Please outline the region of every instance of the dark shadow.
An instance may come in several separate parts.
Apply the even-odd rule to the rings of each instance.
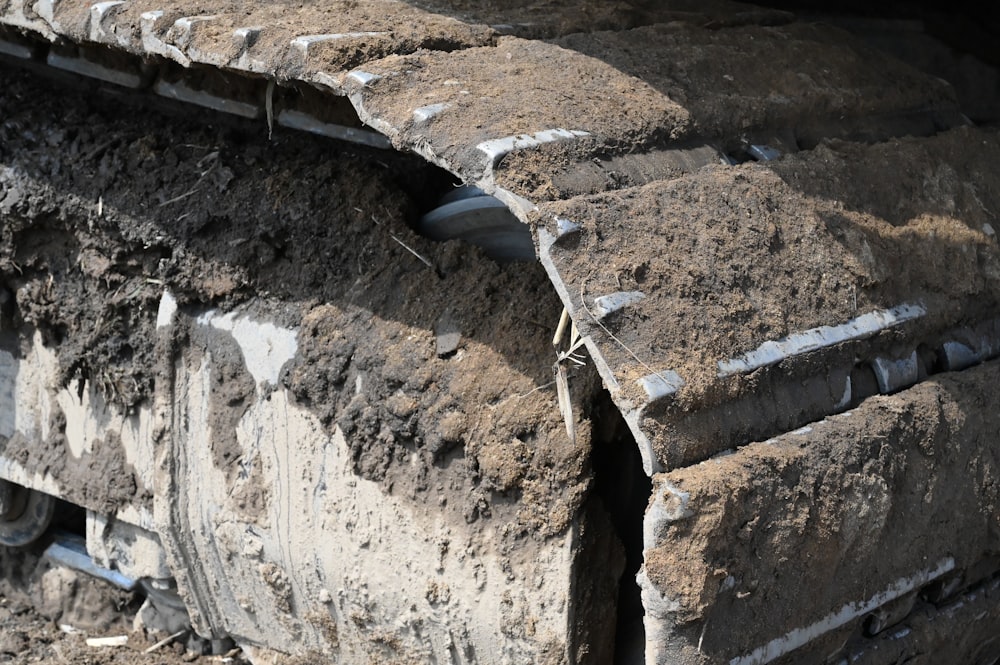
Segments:
[[[619,580],[615,632],[617,637],[614,664],[629,665],[636,654],[643,652],[643,608],[636,576],[643,562],[643,521],[652,490],[651,480],[643,472],[641,459],[635,440],[617,407],[613,403],[607,391],[602,391],[595,405],[593,415],[594,430],[591,463],[594,473],[594,491],[608,514],[615,533],[624,549],[624,569]]]

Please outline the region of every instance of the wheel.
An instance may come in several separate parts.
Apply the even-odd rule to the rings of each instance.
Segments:
[[[56,499],[49,495],[6,481],[0,480],[0,544],[12,547],[24,546],[33,542],[45,532],[51,522],[54,512]]]
[[[426,237],[439,241],[459,239],[481,247],[489,257],[499,262],[532,261],[536,259],[533,241],[528,226],[516,218],[501,201],[484,193],[476,187],[457,188],[442,199],[442,205],[429,212],[421,218],[417,231]]]

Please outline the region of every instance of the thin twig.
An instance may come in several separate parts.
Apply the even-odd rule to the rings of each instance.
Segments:
[[[559,361],[554,366],[555,379],[557,390],[558,403],[561,415],[563,416],[568,437],[571,444],[575,444],[575,423],[568,383],[568,379],[565,367]]]
[[[425,264],[434,271],[434,265],[426,258],[420,254],[415,250],[409,246],[390,232],[389,234],[391,238]]]
[[[168,645],[178,638],[185,634],[187,630],[182,630],[169,636],[145,649],[143,653],[148,654],[164,646]]]
[[[206,171],[202,173],[202,177],[212,170],[218,162],[219,155],[219,151],[217,150],[205,155],[196,162],[196,167],[201,168],[206,161],[211,160],[212,163]]]
[[[563,307],[558,325],[552,341],[553,346],[558,346],[560,343],[564,334],[569,321],[569,313],[567,308]]]
[[[265,98],[265,106],[268,129],[268,139],[271,140],[272,136],[274,119],[273,108],[273,99],[275,88],[275,81],[272,79],[268,81]]]
[[[196,193],[197,189],[197,185],[193,189],[185,193],[161,203],[158,207],[164,207],[171,204],[182,200]]]
[[[525,393],[521,394],[512,395],[503,399],[495,404],[492,404],[488,406],[492,411],[511,400],[525,398],[538,391],[549,387],[556,383],[554,380],[547,383],[540,385]]]
[[[557,391],[557,398],[559,409],[564,421],[568,437],[571,443],[575,444],[575,421],[569,387],[567,370],[563,362],[568,360],[579,367],[585,364],[584,358],[575,352],[585,343],[575,324],[569,317],[568,309],[564,307],[562,311],[556,333],[553,339],[553,345],[557,347],[561,342],[568,323],[570,330],[569,348],[564,351],[557,351],[557,360],[553,366]]]
[[[614,335],[591,311],[587,306],[584,292],[586,284],[586,279],[580,288],[580,297],[582,308],[596,325],[602,329],[609,337],[623,349],[638,363],[652,374],[657,376],[665,382],[669,383],[667,379],[643,361],[623,342]]]
[[[200,168],[204,161],[210,158],[214,155],[216,160],[204,171],[196,182],[192,189],[185,193],[159,204],[161,208],[184,199],[196,193],[201,184],[209,173],[213,170],[218,163],[218,152],[214,152],[207,155],[197,162],[197,166]]]
[[[526,393],[513,396],[513,398],[523,398],[533,394],[533,393],[551,386],[556,383],[554,380],[538,386],[531,390]]]
[[[585,342],[581,336],[573,323],[570,341],[571,346],[565,351],[558,352],[557,356],[559,361],[567,359],[572,359],[579,356],[575,353]]]

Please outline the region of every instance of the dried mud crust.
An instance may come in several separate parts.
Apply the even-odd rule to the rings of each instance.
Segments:
[[[423,49],[448,51],[488,44],[499,35],[514,33],[527,38],[547,38],[583,31],[619,29],[678,20],[717,25],[788,21],[788,13],[725,0],[653,2],[591,2],[506,3],[502,4],[441,1],[357,0],[321,3],[281,2],[234,2],[230,0],[187,0],[164,5],[142,0],[106,10],[115,17],[114,39],[140,50],[142,13],[161,10],[164,14],[156,20],[154,32],[168,42],[180,36],[170,30],[177,19],[184,17],[213,16],[213,22],[195,26],[188,36],[196,50],[208,43],[230,42],[233,28],[267,26],[248,51],[253,59],[268,63],[280,61],[288,53],[290,40],[301,35],[338,34],[340,39],[313,46],[324,68],[347,69],[362,62]],[[89,6],[68,4],[56,7],[56,21],[81,41],[88,39]],[[239,56],[234,45],[232,55]]]
[[[3,71],[6,114],[0,128],[0,205],[3,240],[0,274],[16,303],[9,320],[19,331],[37,329],[57,352],[63,382],[80,377],[96,384],[110,401],[126,408],[142,403],[157,387],[156,307],[165,288],[173,294],[182,310],[196,315],[210,308],[242,309],[298,330],[299,353],[282,380],[301,403],[346,432],[360,474],[398,492],[448,504],[471,520],[500,511],[515,524],[512,532],[559,533],[569,524],[586,489],[587,426],[581,421],[577,441],[568,441],[551,382],[551,332],[562,308],[538,265],[497,265],[466,246],[432,243],[412,234],[404,221],[417,213],[410,192],[433,186],[420,162],[390,153],[360,153],[298,135],[279,134],[268,144],[265,126],[195,124],[179,118],[117,112],[97,97],[89,101],[35,86],[19,74]],[[438,357],[433,330],[445,316],[456,322],[462,338],[456,353]],[[218,413],[216,426],[230,431],[247,403],[243,380],[227,398],[235,413]],[[594,376],[583,373],[573,384],[579,407],[596,388]],[[233,460],[222,441],[215,459]],[[429,259],[434,269],[421,262],[402,243]]]
[[[624,31],[569,35],[554,42],[562,47],[604,62],[622,73],[640,79],[689,111],[693,132],[708,139],[735,142],[743,135],[767,129],[777,134],[795,136],[799,141],[816,144],[816,125],[850,127],[856,122],[913,111],[954,110],[954,94],[948,85],[870,47],[844,31],[825,25],[803,23],[775,26],[700,27],[675,23]]]
[[[231,58],[241,55],[232,36],[234,29],[265,26],[249,51],[250,58],[278,69],[279,79],[299,75],[304,62],[287,62],[276,68],[289,54],[291,40],[299,36],[336,33],[341,38],[310,45],[309,54],[315,65],[334,71],[348,70],[365,62],[394,54],[411,52],[419,49],[454,50],[490,43],[496,36],[495,31],[484,25],[470,25],[446,16],[431,14],[396,0],[348,1],[321,3],[282,2],[234,2],[230,0],[185,0],[164,5],[141,0],[109,10],[114,22],[114,38],[135,52],[142,53],[143,14],[152,11],[163,12],[152,24],[152,34],[169,44],[181,37],[173,27],[178,18],[211,16],[213,21],[196,23],[184,38],[193,50],[229,50]],[[81,41],[88,40],[89,6],[71,5],[58,6],[55,18]]]
[[[84,452],[78,460],[71,457],[65,435],[66,417],[57,408],[50,423],[51,433],[46,441],[31,440],[18,433],[6,441],[0,440],[0,456],[20,463],[25,469],[41,472],[61,480],[67,485],[64,498],[78,505],[106,514],[111,514],[124,505],[152,508],[152,495],[149,489],[143,486],[133,466],[127,462],[125,451],[117,434],[112,431],[105,439],[94,441],[91,449]],[[98,478],[102,482],[92,482]]]
[[[631,169],[613,159],[626,147],[625,159],[643,159],[650,149],[708,143],[725,153],[738,153],[748,143],[766,143],[785,151],[811,147],[826,137],[875,142],[893,136],[933,134],[939,128],[962,124],[952,91],[944,81],[927,75],[868,46],[843,30],[805,22],[778,26],[752,25],[721,28],[671,23],[625,31],[589,32],[565,36],[553,42],[579,62],[598,62],[622,81],[636,80],[676,106],[675,116],[682,120],[672,136],[649,131],[639,122],[602,123],[599,116],[567,116],[580,121],[570,128],[588,130],[592,136],[568,142],[558,142],[506,155],[494,173],[497,184],[533,201],[566,199],[575,195],[639,185],[679,175],[661,167]],[[633,110],[639,118],[652,117],[652,107],[634,93],[624,94],[611,94],[623,108]],[[632,134],[630,143],[620,136],[625,128]],[[588,178],[573,174],[586,165]],[[591,173],[595,162],[603,178]],[[569,86],[576,96],[580,86]]]
[[[767,164],[710,167],[676,180],[543,206],[540,223],[551,229],[556,217],[582,224],[581,232],[564,237],[550,252],[578,310],[594,298],[618,291],[641,291],[645,299],[609,316],[603,323],[646,364],[640,366],[619,343],[601,342],[627,396],[642,401],[633,380],[654,370],[675,370],[687,384],[678,393],[678,407],[690,411],[719,399],[718,362],[752,351],[765,342],[823,325],[837,325],[865,313],[911,302],[923,304],[928,315],[906,330],[918,342],[952,325],[990,316],[1000,293],[1000,255],[993,230],[997,223],[991,157],[1000,142],[995,132],[960,129],[933,138],[896,140],[872,146],[835,142]],[[579,325],[599,338],[606,334],[583,317]],[[752,390],[752,382],[724,389]]]
[[[804,628],[858,601],[867,600],[898,582],[952,560],[956,571],[968,571],[997,551],[1000,540],[1000,488],[996,482],[1000,461],[995,443],[998,421],[992,387],[1000,374],[1000,365],[995,361],[960,373],[942,374],[897,395],[873,397],[856,410],[816,423],[810,428],[761,443],[753,443],[732,454],[657,476],[654,484],[668,483],[689,495],[688,514],[666,523],[654,546],[645,551],[645,572],[656,587],[679,605],[672,614],[681,630],[702,631],[704,653],[732,658],[732,645],[761,646],[795,628]],[[963,585],[974,585],[982,580],[966,576]]]
[[[547,42],[502,36],[494,46],[467,49],[456,53],[426,52],[389,57],[367,64],[364,70],[382,77],[360,92],[364,111],[402,131],[405,144],[426,144],[471,180],[481,177],[489,165],[476,146],[484,141],[554,129],[588,132],[621,152],[686,136],[689,126],[687,111],[641,79],[629,76],[602,61]],[[412,114],[415,108],[446,104],[444,109],[427,123],[413,123]]]
[[[473,279],[457,292],[438,282],[397,275],[379,283],[400,285],[401,292],[393,296],[408,305],[396,313],[424,320],[415,326],[373,317],[368,308],[342,308],[326,303],[306,313],[300,335],[300,354],[288,373],[287,385],[301,402],[316,410],[323,421],[343,429],[360,475],[382,481],[404,494],[426,494],[457,505],[468,522],[509,504],[504,512],[515,508],[519,524],[546,535],[557,533],[568,525],[581,501],[585,485],[580,480],[589,446],[588,429],[582,425],[576,443],[570,443],[554,402],[553,387],[531,392],[551,382],[552,347],[531,341],[547,331],[543,322],[559,309],[545,285],[526,291],[516,278],[491,279],[487,290]],[[442,359],[435,354],[434,318],[452,310],[464,334],[471,336],[454,355]],[[594,377],[585,374],[575,388],[584,396],[594,389]],[[517,372],[507,370],[511,355],[520,355]],[[383,286],[365,284],[365,293],[379,293]],[[456,473],[438,474],[435,467],[451,468]],[[459,298],[469,297],[469,307],[459,307]],[[507,497],[490,500],[495,492]],[[535,280],[542,277],[531,267]],[[496,302],[508,303],[498,310]]]
[[[465,0],[414,0],[411,4],[471,23],[487,24],[504,33],[512,33],[522,37],[538,39],[598,30],[622,30],[644,25],[677,21],[716,25],[735,25],[747,23],[788,21],[789,15],[784,12],[726,0],[714,0],[703,2],[692,0],[651,1],[647,0],[629,0],[609,2],[538,2],[531,0],[519,0],[500,3]]]
[[[387,57],[364,65],[364,71],[381,77],[362,86],[347,85],[362,116],[387,124],[395,142],[443,160],[469,181],[494,175],[496,184],[532,201],[570,196],[596,187],[612,189],[650,181],[626,168],[616,168],[612,158],[710,143],[727,152],[736,152],[749,143],[772,143],[786,151],[812,147],[826,137],[871,141],[910,134],[925,135],[963,123],[949,85],[881,53],[834,27],[801,23],[776,26],[705,27],[681,22],[615,31],[582,32],[546,42],[505,35],[492,44],[456,52],[424,51]],[[574,137],[507,154],[494,166],[477,146],[487,141],[557,129],[574,132]],[[605,177],[572,178],[573,171],[590,167],[594,160],[604,161]],[[651,169],[649,177],[669,177],[669,170]],[[430,109],[426,117],[413,115],[418,108]]]

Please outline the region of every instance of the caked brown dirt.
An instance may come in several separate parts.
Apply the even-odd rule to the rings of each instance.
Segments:
[[[52,92],[20,74],[5,70],[0,131],[0,196],[3,287],[14,296],[5,327],[37,331],[57,351],[63,383],[80,379],[96,386],[108,401],[128,410],[150,396],[157,377],[155,315],[163,290],[170,290],[183,312],[228,311],[253,299],[250,315],[298,328],[299,354],[280,379],[300,402],[347,433],[359,475],[382,481],[388,491],[432,500],[470,520],[494,514],[513,525],[508,534],[557,534],[568,526],[587,488],[588,429],[582,419],[571,443],[556,404],[550,338],[562,308],[537,264],[497,265],[472,248],[452,243],[436,244],[414,235],[407,225],[419,212],[419,191],[437,188],[442,177],[408,156],[354,149],[280,131],[268,142],[266,124],[241,124],[222,119],[203,123],[138,107],[122,113],[110,99]],[[245,405],[251,386],[234,347],[232,368],[215,386],[227,407]],[[447,318],[462,334],[457,350],[441,358],[436,351],[435,327]],[[572,381],[578,419],[587,417],[582,406],[596,390],[594,375],[584,372]],[[214,445],[216,464],[232,466],[236,450],[223,434]],[[218,410],[215,430],[231,433],[241,408]],[[243,499],[260,510],[267,489]],[[107,510],[106,497],[93,497],[83,505]],[[64,477],[66,487],[85,485]]]
[[[864,600],[923,571],[952,566],[968,588],[989,580],[995,570],[995,546],[1000,529],[1000,487],[997,483],[1000,461],[995,443],[998,419],[990,397],[1000,366],[994,361],[966,371],[939,375],[895,395],[873,397],[858,408],[771,440],[750,444],[733,453],[656,477],[655,483],[669,483],[689,495],[688,514],[668,523],[656,546],[646,551],[646,572],[653,583],[679,605],[674,619],[683,627],[693,625],[704,653],[731,656],[731,645],[750,642],[762,645],[790,630],[826,620],[841,630],[838,650],[857,625],[835,625],[836,611],[852,611]],[[773,578],[786,582],[779,591],[770,586]]]
[[[578,438],[567,439],[552,389],[550,333],[560,307],[538,267],[498,267],[466,247],[430,244],[410,233],[406,223],[419,212],[414,189],[434,189],[414,160],[338,148],[282,133],[266,143],[262,125],[208,122],[208,129],[180,120],[123,117],[100,103],[72,101],[68,114],[12,75],[0,146],[3,239],[9,255],[0,257],[5,328],[39,332],[58,355],[63,384],[83,379],[125,410],[144,403],[165,374],[154,314],[163,290],[172,292],[189,319],[214,308],[298,328],[298,354],[278,382],[329,426],[346,432],[356,472],[394,492],[474,520],[496,520],[509,548],[519,535],[558,535],[578,512],[587,487],[587,410],[596,381],[586,370],[571,378]],[[634,286],[659,299],[610,319],[607,326],[627,332],[613,352],[667,363],[688,381],[675,404],[692,411],[712,401],[714,364],[774,338],[906,301],[915,292],[930,310],[928,335],[964,316],[976,321],[995,310],[996,238],[983,218],[952,219],[948,209],[917,210],[860,196],[861,208],[842,204],[860,189],[847,174],[854,148],[830,144],[775,166],[709,167],[686,178],[553,205],[546,212],[564,213],[582,224],[578,300]],[[370,69],[383,75],[382,85],[352,92],[352,102],[394,130],[393,141],[452,159],[456,173],[479,178],[477,141],[578,122],[613,151],[645,150],[681,140],[781,129],[815,113],[837,116],[848,105],[865,117],[881,112],[865,104],[884,90],[878,81],[853,96],[821,81],[790,80],[818,102],[800,115],[768,115],[775,103],[706,95],[652,80],[648,70],[649,49],[619,58],[638,33],[675,49],[671,27],[621,35],[566,37],[559,45],[498,36],[504,31],[419,16],[410,32],[402,24],[415,15],[389,1],[385,14],[345,2],[343,25],[388,30],[316,47],[333,73],[381,57]],[[231,433],[255,391],[236,347],[211,340],[217,409],[210,415],[213,459],[232,482],[240,449]],[[184,2],[161,18],[164,30],[179,16],[221,10],[226,16],[191,32],[189,53],[241,23],[235,2]],[[547,161],[510,158],[500,180],[522,193],[557,199],[563,191],[518,167],[548,171]],[[325,20],[310,7],[267,34],[258,56],[286,54],[288,37]],[[973,179],[942,172],[912,184],[920,194],[943,203]],[[702,560],[669,581],[655,546],[648,557],[650,578],[685,593],[704,573]],[[413,107],[443,100],[456,106],[430,128],[414,128]],[[681,50],[695,55],[673,78],[682,82],[701,65],[717,67],[721,57],[701,57],[681,31]],[[766,58],[737,57],[739,86],[769,90],[750,76]],[[816,183],[797,182],[811,158],[837,163]],[[264,487],[240,499],[250,515],[262,512],[270,498]],[[784,141],[811,149],[826,128],[822,123]],[[546,94],[552,64],[576,98]],[[200,332],[178,325],[175,348],[201,345]],[[56,460],[62,447],[58,414],[55,430],[39,460]],[[947,105],[946,88],[928,80],[918,96]],[[287,593],[287,577],[273,565],[262,571],[276,592]],[[439,352],[436,336],[457,328],[462,338],[456,349]],[[704,33],[706,53],[732,36],[765,34],[757,28],[722,36]],[[107,494],[78,500],[105,510],[128,499]],[[875,69],[856,59],[847,81],[854,85]],[[70,487],[116,465],[101,463],[66,481]],[[652,252],[644,234],[669,234],[667,251]],[[760,374],[723,389],[760,393]],[[266,74],[284,82],[299,64],[287,61]],[[526,84],[543,104],[525,104],[515,93]],[[624,20],[610,29],[643,24],[638,7]],[[138,13],[117,23],[122,31],[138,31]],[[856,172],[868,178],[881,176],[875,160]],[[541,32],[554,37],[567,29],[556,19]],[[924,135],[951,125],[924,118]],[[644,184],[643,180],[612,179],[610,189]],[[590,4],[582,24],[602,25]],[[602,249],[586,244],[612,235],[625,229]],[[690,485],[710,480],[689,466]],[[632,390],[641,361],[624,374]],[[609,107],[608,93],[632,103]],[[284,6],[253,15],[278,18]],[[891,347],[893,331],[872,342]],[[27,345],[7,334],[6,348]],[[782,605],[784,626],[797,617]],[[803,362],[826,368],[828,357]],[[712,592],[714,568],[703,586]]]
[[[771,429],[741,426],[758,416],[732,409],[709,413],[704,410],[769,392],[767,383],[805,386],[803,381],[839,370],[847,373],[865,354],[908,355],[922,343],[936,349],[952,328],[992,319],[1000,292],[1000,262],[995,233],[996,192],[990,183],[989,147],[998,145],[996,132],[960,128],[926,139],[896,139],[870,146],[835,141],[767,163],[707,167],[671,181],[546,204],[540,209],[539,224],[553,234],[557,218],[578,224],[580,229],[555,243],[549,253],[581,315],[580,330],[604,341],[604,355],[620,381],[623,398],[642,405],[646,397],[636,380],[656,372],[674,371],[682,382],[673,399],[662,401],[644,413],[655,451],[665,468],[686,464],[762,436],[766,437],[822,417],[840,401],[845,381],[832,379],[822,390],[832,390],[826,411],[805,413],[797,423],[784,412],[801,407],[796,399],[776,408]],[[776,359],[752,371],[723,371],[723,363],[736,364],[776,340],[902,306],[921,308],[919,317],[863,339],[829,346],[780,365]],[[642,294],[636,302],[593,323],[594,298],[618,292]],[[913,165],[903,173],[893,166],[901,161]]]
[[[689,385],[680,395],[696,403],[700,391],[716,380],[716,362],[748,353],[766,341],[920,298],[937,321],[927,328],[958,319],[960,310],[986,316],[996,300],[1000,275],[990,202],[995,195],[988,183],[987,152],[967,149],[983,143],[997,145],[997,135],[991,132],[958,130],[934,139],[893,141],[874,147],[834,143],[769,164],[709,167],[674,181],[546,205],[543,223],[560,216],[584,226],[578,236],[569,237],[558,259],[583,287],[581,299],[622,291],[641,291],[648,297],[636,307],[616,314],[607,323],[625,345],[640,353],[646,362],[676,369]],[[882,175],[900,158],[920,164],[907,174]],[[663,253],[650,254],[649,246],[662,247]]]

